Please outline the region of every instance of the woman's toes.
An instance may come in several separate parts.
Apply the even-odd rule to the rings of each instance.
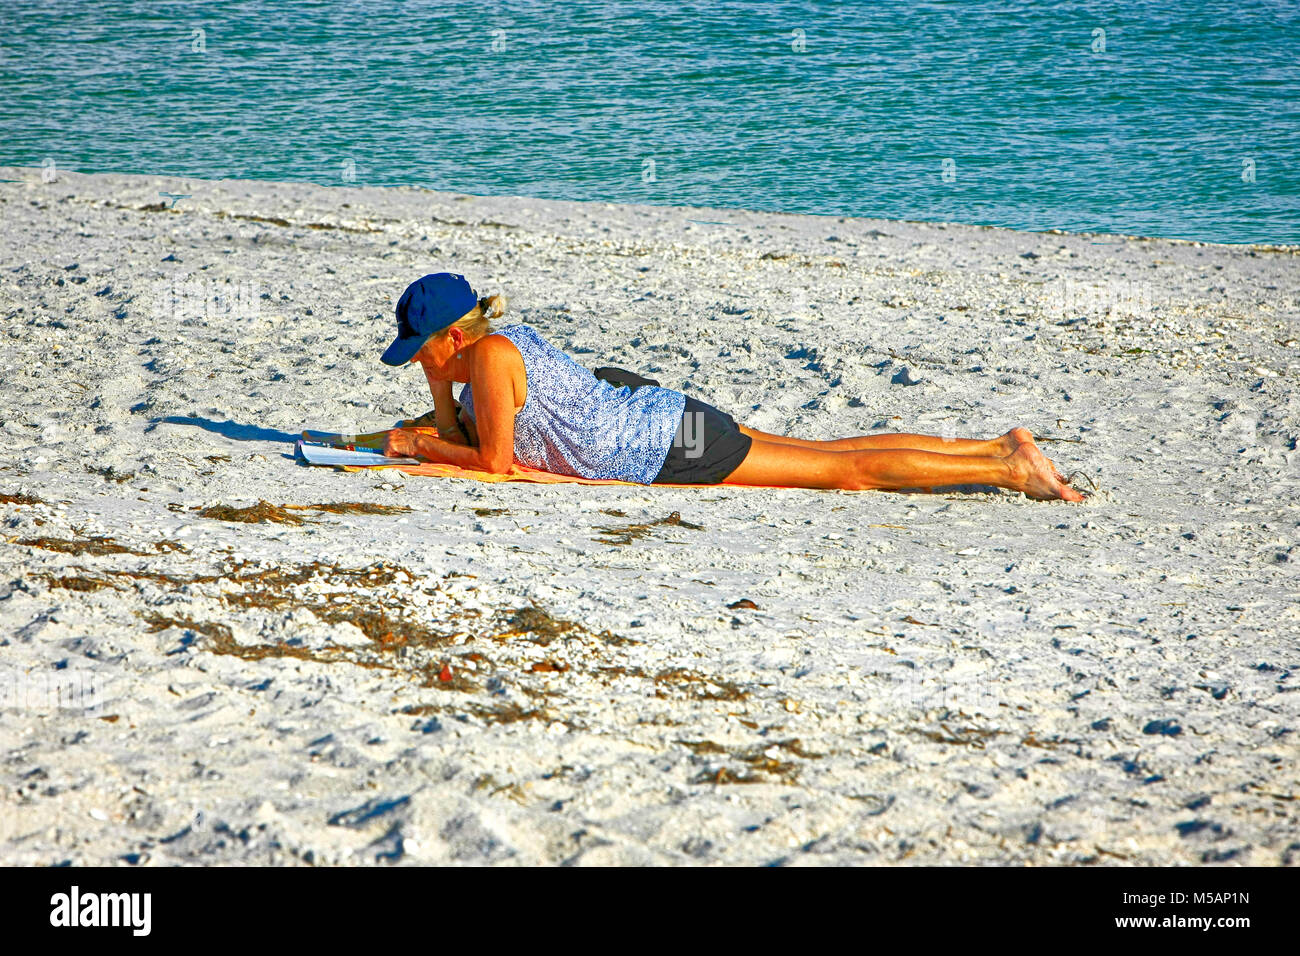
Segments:
[[[1008,459],[1017,473],[1017,480],[1021,491],[1030,497],[1044,500],[1061,499],[1068,501],[1083,501],[1083,496],[1064,482],[1050,462],[1033,443],[1023,443]]]
[[[1086,500],[1084,495],[1078,491],[1062,481],[1060,489],[1060,496],[1062,500],[1073,502],[1081,502]]]

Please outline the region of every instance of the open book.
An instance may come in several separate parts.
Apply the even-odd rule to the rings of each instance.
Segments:
[[[374,467],[419,464],[419,459],[407,457],[386,457],[380,449],[360,448],[346,449],[300,440],[296,443],[296,455],[311,465]]]

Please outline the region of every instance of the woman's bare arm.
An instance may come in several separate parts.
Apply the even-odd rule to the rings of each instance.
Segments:
[[[463,408],[459,414],[460,424],[464,430],[470,445],[477,447],[479,443],[477,428],[472,417],[465,413]]]
[[[391,456],[411,456],[494,473],[506,473],[513,463],[513,435],[515,410],[523,403],[516,401],[516,394],[526,395],[526,377],[521,356],[512,342],[497,336],[488,336],[479,342],[470,355],[471,373],[474,390],[478,446],[468,446],[402,429],[391,431],[384,452]]]
[[[469,444],[469,440],[458,419],[457,412],[458,406],[453,397],[453,382],[433,378],[428,367],[423,367],[435,405],[435,423],[440,437],[457,444]]]

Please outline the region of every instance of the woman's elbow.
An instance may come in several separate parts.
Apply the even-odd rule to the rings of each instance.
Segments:
[[[493,455],[489,454],[482,456],[482,461],[484,470],[492,474],[505,474],[510,468],[513,463],[512,458],[509,454],[503,455]]]

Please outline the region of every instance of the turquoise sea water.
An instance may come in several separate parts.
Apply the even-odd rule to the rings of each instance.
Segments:
[[[715,206],[989,224],[1028,229],[1098,230],[1230,242],[1300,242],[1300,0],[1137,2],[658,2],[119,2],[0,0],[0,165],[40,166],[48,160],[65,169],[373,185],[413,184],[468,193]]]

